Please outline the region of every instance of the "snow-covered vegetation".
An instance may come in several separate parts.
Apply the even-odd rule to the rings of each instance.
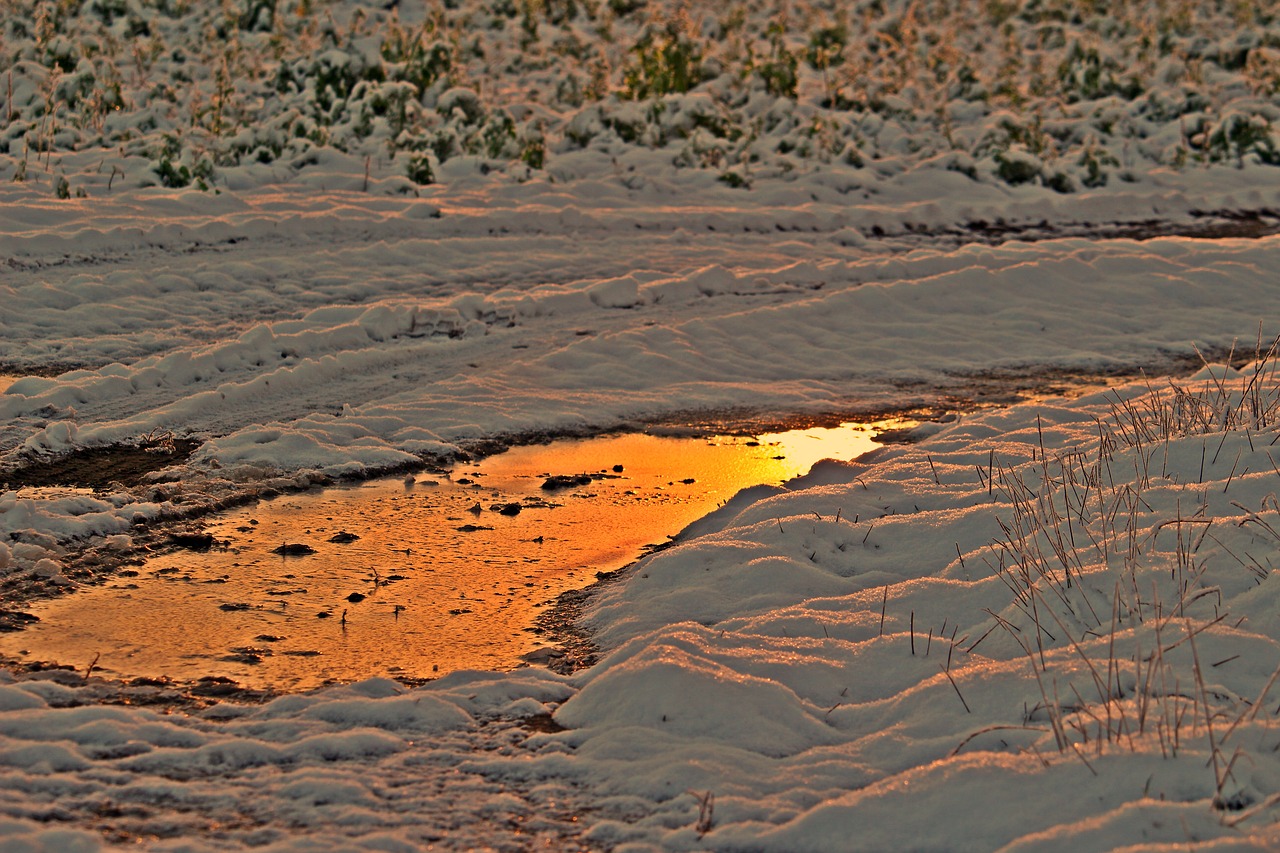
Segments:
[[[363,5],[312,0],[4,0],[3,11],[3,178],[41,182],[55,193],[99,195],[126,186],[199,187],[210,191],[297,179],[334,158],[355,159],[350,180],[401,193],[464,173],[496,171],[517,182],[536,176],[562,181],[623,168],[705,170],[732,186],[822,168],[864,182],[921,170],[952,172],[979,183],[1035,184],[1068,194],[1211,165],[1280,164],[1280,14],[1269,4],[1233,0],[1112,3],[1089,0],[865,0],[858,2],[675,3],[664,0],[483,0],[461,3]],[[631,157],[637,149],[662,151],[661,159]]]
[[[238,500],[450,456],[478,442],[690,422],[737,425],[921,407],[939,415],[903,444],[738,495],[589,599],[581,624],[600,646],[600,662],[582,671],[457,672],[413,689],[383,678],[255,704],[215,700],[225,686],[112,682],[91,656],[45,672],[0,669],[0,846],[7,850],[183,849],[339,850],[496,849],[934,850],[1275,849],[1280,846],[1280,685],[1277,317],[1280,189],[1280,11],[1261,2],[1049,0],[711,4],[629,0],[461,0],[433,5],[273,0],[0,0],[0,469],[6,474],[98,448],[175,451],[173,467],[86,493],[0,489],[0,616],[15,617],[15,600],[100,580],[147,547],[159,525]],[[997,408],[1029,384],[1146,371],[1137,383]],[[1242,218],[1257,239],[1132,238],[1230,225]]]

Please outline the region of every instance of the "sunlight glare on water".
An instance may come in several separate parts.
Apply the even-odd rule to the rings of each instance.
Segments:
[[[247,686],[291,690],[376,676],[427,678],[462,668],[507,669],[544,643],[530,630],[537,616],[561,593],[590,585],[598,572],[616,570],[636,558],[647,544],[661,543],[747,486],[789,480],[823,457],[850,459],[873,448],[870,426],[846,425],[836,429],[809,429],[745,438],[675,438],[633,434],[519,447],[478,462],[460,464],[445,477],[423,474],[276,498],[210,518],[205,529],[222,545],[205,552],[182,550],[151,559],[135,573],[35,608],[41,622],[23,632],[0,638],[0,653],[85,667],[98,654],[97,671],[121,677],[230,677]],[[578,483],[550,490],[542,488],[549,475],[582,475]],[[290,557],[272,552],[284,544],[305,545],[314,552]]]

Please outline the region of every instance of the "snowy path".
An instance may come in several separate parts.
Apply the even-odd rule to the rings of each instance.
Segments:
[[[668,419],[819,415],[938,403],[996,375],[1129,370],[1274,336],[1280,240],[1061,240],[993,246],[869,239],[837,203],[781,198],[778,205],[677,207],[641,193],[587,213],[574,197],[479,204],[465,195],[417,202],[338,194],[323,200],[265,191],[224,198],[145,192],[81,210],[73,206],[6,244],[15,259],[0,286],[0,362],[9,370],[88,367],[19,381],[0,395],[0,459],[9,464],[170,431],[203,444],[161,483],[89,497],[0,497],[0,569],[14,585],[61,586],[71,565],[115,562],[144,540],[134,525],[215,500],[402,464],[474,439],[597,429]],[[1263,770],[1238,786],[1215,783],[1200,746],[1167,764],[1156,741],[1087,757],[1107,769],[1100,783],[1053,739],[1062,721],[1043,710],[1016,643],[995,634],[975,653],[952,636],[977,638],[1022,613],[985,566],[999,565],[997,517],[1009,509],[984,482],[993,451],[1032,478],[1042,410],[1026,407],[963,419],[920,447],[894,449],[863,465],[827,467],[784,491],[760,489],[700,523],[592,603],[588,623],[609,657],[579,675],[461,673],[409,692],[380,680],[246,708],[227,702],[191,716],[100,704],[106,685],[0,678],[0,838],[50,851],[140,841],[149,849],[357,850],[599,848],[759,850],[933,848],[982,850],[1019,840],[1075,849],[1095,818],[1102,848],[1144,836],[1174,841],[1226,832],[1209,802],[1222,791],[1267,815],[1270,722],[1246,725],[1239,743]],[[1258,696],[1273,665],[1267,601],[1247,570],[1218,583],[1230,606],[1260,623],[1252,633],[1203,640],[1218,663],[1247,647],[1256,659],[1230,686],[1231,695]],[[1267,460],[1238,436],[1207,474],[1253,511],[1266,511]],[[1093,441],[1111,403],[1097,399],[1044,410],[1051,455],[1068,459]],[[975,826],[950,789],[1033,798],[1026,814],[1062,817]],[[1185,439],[1159,506],[1176,515],[1203,448]],[[1062,647],[1045,661],[1067,690],[1091,689]],[[1256,541],[1238,535],[1216,552],[1215,565],[1260,556]],[[1120,735],[1087,728],[1105,712],[1088,707],[1072,718],[1092,749]],[[1249,845],[1265,847],[1275,834],[1264,820],[1244,828]],[[1170,806],[1134,798],[1157,775]],[[1113,586],[1086,548],[1096,599]],[[893,817],[908,812],[942,816],[923,831]],[[1224,529],[1239,529],[1242,511],[1216,500]],[[170,221],[139,220],[139,209],[169,203]],[[1125,627],[1127,644],[1151,648],[1145,629]],[[1090,535],[1104,541],[1115,525],[1093,517]],[[943,625],[955,673],[940,672]],[[568,730],[529,734],[551,716]],[[1169,678],[1190,679],[1183,661],[1170,662]],[[1061,790],[1081,795],[1060,811]]]
[[[858,466],[826,466],[785,490],[757,490],[689,529],[678,547],[650,557],[592,604],[588,623],[609,657],[579,675],[461,673],[409,692],[378,680],[247,708],[225,703],[193,717],[98,705],[95,691],[37,679],[0,684],[0,833],[47,850],[142,838],[148,847],[303,849],[531,848],[836,849],[859,827],[856,848],[988,849],[1012,841],[1074,847],[1098,818],[1104,848],[1123,840],[1209,838],[1228,831],[1210,803],[1215,795],[1268,815],[1271,721],[1245,721],[1227,698],[1218,713],[1241,721],[1237,744],[1261,771],[1246,780],[1214,779],[1200,745],[1169,762],[1154,735],[1118,748],[1123,732],[1097,728],[1103,709],[1045,710],[1017,643],[991,630],[1026,618],[998,576],[1000,527],[1020,482],[1038,483],[1040,442],[1057,465],[1094,457],[1100,422],[1120,418],[1110,397],[963,418],[919,447],[891,449]],[[1280,240],[1070,240],[906,249],[829,228],[781,233],[699,231],[685,218],[656,237],[634,224],[670,213],[641,203],[598,233],[573,223],[517,216],[506,237],[479,235],[504,215],[421,217],[419,205],[356,205],[339,218],[291,219],[285,238],[255,238],[257,212],[238,220],[201,198],[188,213],[211,240],[191,253],[189,235],[104,232],[86,255],[62,267],[59,239],[25,241],[29,265],[5,280],[5,361],[16,366],[82,360],[95,368],[21,380],[0,395],[0,448],[14,461],[170,430],[205,442],[164,484],[89,497],[0,497],[0,569],[33,585],[66,583],[62,570],[82,551],[109,564],[132,547],[136,524],[209,499],[394,465],[474,439],[611,426],[684,414],[822,414],[936,401],[990,373],[1126,369],[1275,335]],[[1197,581],[1254,624],[1199,641],[1224,668],[1241,647],[1251,656],[1213,696],[1264,695],[1275,642],[1266,590],[1246,559],[1265,561],[1246,513],[1269,512],[1266,446],[1240,433],[1181,436],[1166,452],[1159,489],[1152,485],[1150,449],[1120,447],[1133,428],[1117,422],[1102,449],[1115,456],[1106,478],[1094,464],[1080,522],[1092,538],[1071,564],[1091,586],[1059,615],[1086,656],[1108,660],[1097,639],[1115,579],[1123,550],[1114,519],[1124,506],[1137,524],[1158,525],[1199,501],[1223,519],[1212,565],[1227,576]],[[978,789],[1033,798],[1027,818],[977,826],[948,791]],[[1193,720],[1176,734],[1198,745],[1204,729],[1169,693],[1125,695],[1124,719],[1159,701],[1163,720]],[[1087,700],[1092,688],[1069,645],[1045,650],[1044,669]],[[1084,737],[1101,782],[1059,741],[1067,727]],[[1170,546],[1154,526],[1148,574],[1165,579]],[[1123,625],[1124,648],[1153,646],[1141,622]],[[518,722],[551,716],[568,730],[531,735]],[[891,815],[913,810],[947,818],[909,829]],[[1254,847],[1276,839],[1262,819],[1241,829]],[[1191,682],[1188,664],[1171,654],[1164,677]],[[1146,780],[1156,778],[1169,806],[1139,798]],[[1206,479],[1245,509],[1188,485]],[[804,211],[772,209],[767,218],[802,223]],[[1006,467],[999,494],[990,484],[996,456]],[[944,624],[954,672],[941,672]],[[1062,790],[1079,791],[1054,823]],[[1108,665],[1144,668],[1139,652]],[[1196,393],[1211,397],[1215,380],[1205,373]],[[1275,429],[1258,411],[1250,430]]]
[[[507,673],[457,673],[410,691],[381,679],[245,707],[226,702],[190,716],[94,703],[103,686],[0,677],[0,835],[37,850],[98,849],[98,835],[155,849],[415,850],[435,841],[444,849],[803,850],[1103,850],[1217,842],[1243,850],[1272,850],[1278,842],[1275,694],[1280,648],[1276,617],[1276,474],[1270,454],[1280,419],[1280,382],[1269,360],[1237,372],[1219,366],[1153,392],[1142,382],[1072,401],[1025,405],[961,419],[917,445],[888,448],[856,463],[825,463],[787,486],[754,489],[686,530],[674,547],[648,557],[590,603],[586,621],[608,653],[595,667],[566,678],[536,668]],[[994,813],[972,806],[978,796],[1004,805]]]
[[[61,505],[24,502],[22,514],[6,514],[3,531],[46,530],[55,543],[90,533],[126,533],[135,521],[258,489],[412,463],[425,453],[448,453],[467,440],[602,429],[677,418],[720,420],[871,412],[944,402],[982,377],[1050,371],[1130,371],[1272,335],[1263,321],[1280,307],[1271,271],[1280,266],[1280,240],[1063,240],[935,248],[883,243],[844,227],[855,211],[778,192],[779,203],[731,211],[720,197],[672,208],[669,197],[612,190],[589,215],[578,197],[548,185],[495,193],[484,208],[466,188],[427,202],[341,193],[326,199],[275,189],[223,197],[144,191],[49,211],[8,243],[27,266],[4,280],[0,363],[16,369],[85,363],[90,368],[19,380],[0,395],[0,464],[11,466],[68,450],[171,434],[204,442],[185,469],[171,474],[164,490]],[[38,537],[23,550],[20,566],[63,558],[62,548]],[[168,208],[169,222],[136,219],[141,205]]]
[[[627,276],[641,266],[641,276],[669,276],[731,257],[742,274],[786,266],[813,252],[810,242],[778,241],[774,234],[691,234],[670,224],[669,212],[642,209],[622,223],[574,214],[570,221],[538,204],[494,217],[476,209],[431,220],[435,206],[401,202],[387,212],[359,197],[349,199],[344,212],[311,215],[299,201],[266,195],[252,211],[205,213],[203,200],[176,223],[147,230],[91,228],[92,240],[73,217],[64,241],[44,236],[14,240],[16,268],[6,276],[5,336],[0,344],[0,365],[19,375],[34,368],[45,376],[54,365],[97,368],[117,362],[132,366],[185,349],[230,343],[258,324],[298,320],[317,308],[345,305],[448,306],[463,292],[485,298],[496,292],[579,290],[592,281]],[[283,400],[277,395],[257,409],[250,404],[228,417],[190,427],[216,434],[269,417],[286,421],[347,404],[358,406],[394,392],[378,383],[431,381],[422,370],[398,375],[395,368],[439,351],[405,348],[405,341],[341,340],[326,352],[364,350],[372,362],[342,369],[340,387],[326,386],[327,401],[309,398]],[[77,399],[79,417],[113,421],[131,411],[158,409],[189,393],[194,377],[166,376],[159,382],[134,382],[126,400]],[[220,365],[217,377],[201,376],[197,381],[234,382],[281,361],[280,353],[263,352],[262,364]],[[542,310],[551,341],[570,341],[576,319],[555,325],[553,305]],[[510,322],[514,310],[480,305],[475,312],[483,322]],[[625,328],[630,317],[592,316],[593,331]],[[466,345],[440,373],[471,362]],[[415,334],[459,334],[464,317],[452,325]],[[309,325],[313,338],[331,321],[322,315]],[[636,229],[661,223],[661,234]],[[14,436],[0,443],[0,451],[13,448]],[[518,342],[526,350],[542,340]]]
[[[412,452],[478,435],[611,424],[702,410],[844,411],[930,401],[956,388],[958,376],[1034,365],[1088,370],[1139,366],[1250,335],[1272,297],[1264,276],[1276,242],[1082,241],[897,251],[841,229],[836,207],[812,204],[770,209],[760,231],[728,229],[733,213],[677,210],[633,200],[611,212],[583,215],[574,205],[525,204],[467,215],[460,200],[438,220],[424,203],[342,200],[342,212],[308,214],[300,202],[265,194],[220,211],[216,200],[180,209],[180,226],[156,226],[142,239],[129,229],[94,229],[100,255],[49,268],[64,248],[52,235],[17,241],[19,255],[36,265],[7,277],[0,362],[17,371],[60,364],[91,366],[58,381],[26,380],[1,397],[0,453],[55,446],[68,420],[82,444],[130,440],[160,429],[206,438],[273,421],[304,426],[319,441],[343,443],[328,423],[347,406],[363,438]],[[74,216],[53,231],[85,235]],[[901,384],[922,385],[916,399],[902,401]],[[283,466],[329,464],[320,453]],[[1108,307],[1100,324],[1088,313],[1098,304]],[[192,248],[192,233],[219,240]],[[761,218],[758,212],[736,215],[739,224]],[[661,234],[635,226],[661,222]],[[723,227],[702,231],[709,216]],[[1229,305],[1249,305],[1244,318]]]

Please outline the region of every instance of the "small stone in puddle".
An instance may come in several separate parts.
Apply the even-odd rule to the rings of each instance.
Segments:
[[[612,467],[613,473],[621,473],[625,470],[623,465],[617,464]]]
[[[315,549],[308,545],[301,543],[285,543],[280,546],[271,551],[282,556],[298,556],[307,555],[315,553]]]
[[[192,692],[198,695],[218,697],[219,696],[230,696],[239,693],[242,689],[239,684],[232,679],[220,676],[202,676],[192,688]]]
[[[592,477],[588,474],[578,474],[576,475],[553,475],[547,478],[543,483],[541,489],[549,491],[564,488],[571,488],[577,486],[589,485],[592,481]]]
[[[330,537],[328,541],[332,543],[343,544],[347,544],[361,539],[358,535],[345,531],[341,531]]]
[[[527,663],[537,665],[547,664],[554,659],[564,657],[563,652],[553,648],[540,648],[522,655],[520,659]]]
[[[219,609],[224,611],[231,612],[246,611],[251,609],[251,604],[240,602],[227,602],[219,605]]]
[[[252,664],[257,664],[262,662],[265,650],[245,648],[232,649],[230,654],[223,656],[221,659],[225,661]]]
[[[207,532],[201,533],[182,532],[171,534],[169,538],[170,543],[178,547],[198,551],[209,551],[217,542],[213,536]]]
[[[521,503],[512,503],[494,504],[490,509],[500,514],[507,516],[513,516],[518,515],[522,509]]]
[[[346,597],[347,602],[357,603],[366,599],[367,595],[357,592],[353,592]]]
[[[40,621],[38,617],[30,613],[18,611],[9,611],[5,612],[0,612],[0,631],[17,631],[28,625],[36,623]]]
[[[470,524],[466,524],[455,528],[460,532],[473,532],[485,530],[491,530],[494,528],[486,526]]]
[[[683,484],[693,484],[697,481],[693,478],[686,478],[679,481]]]
[[[278,642],[286,639],[284,636],[267,634],[261,634],[253,638],[257,641],[262,642]]]

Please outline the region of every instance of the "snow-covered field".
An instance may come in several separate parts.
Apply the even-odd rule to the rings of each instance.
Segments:
[[[115,685],[82,672],[0,673],[0,846],[6,850],[183,849],[343,850],[492,849],[946,850],[1273,849],[1279,846],[1280,515],[1277,239],[1280,21],[1269,4],[1034,2],[795,4],[701,4],[468,2],[388,12],[354,3],[4,2],[0,107],[0,375],[0,468],[7,472],[96,447],[194,442],[191,458],[143,482],[79,495],[0,491],[0,569],[7,612],[33,591],[70,587],[136,553],[159,523],[246,496],[409,465],[484,440],[678,423],[753,424],[921,406],[960,411],[901,445],[741,495],[593,597],[584,618],[604,657],[583,672],[460,672],[415,689],[379,679],[253,705],[155,703],[164,687]],[[1073,399],[974,409],[972,401],[1065,374],[1137,374],[1147,379]],[[1226,232],[1229,226],[1256,239],[1118,236]],[[1165,376],[1200,350],[1215,366]]]

